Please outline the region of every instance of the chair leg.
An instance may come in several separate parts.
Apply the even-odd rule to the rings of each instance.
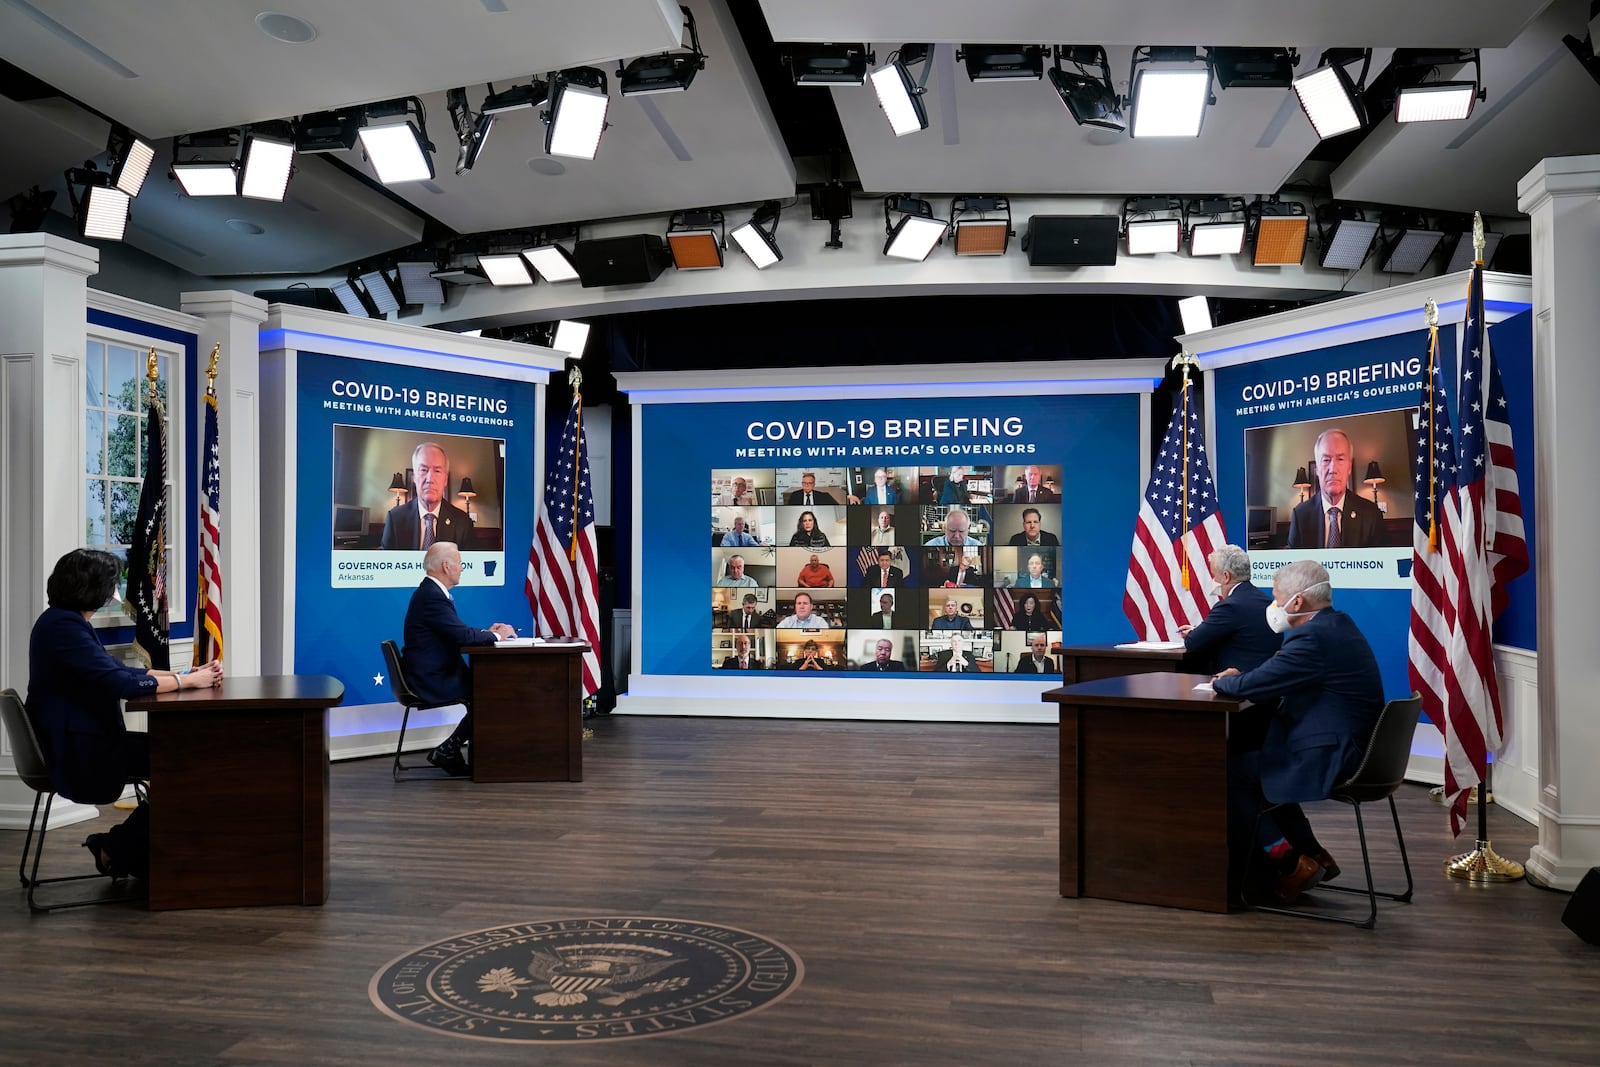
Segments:
[[[115,896],[101,896],[43,904],[38,903],[35,897],[39,886],[107,877],[97,873],[46,878],[41,879],[38,875],[54,794],[42,794],[44,798],[44,809],[37,836],[33,841],[32,868],[24,883],[28,890],[27,902],[31,912],[40,913],[76,907],[126,901],[137,895],[129,890]],[[39,795],[36,795],[35,811],[37,812]],[[27,859],[27,852],[25,848],[24,863]]]
[[[27,861],[32,844],[35,826],[38,821],[40,804],[45,795],[36,791],[34,803],[24,842],[24,846],[19,861],[19,879],[22,886],[27,887],[31,884],[27,871]]]
[[[1319,888],[1338,892],[1359,893],[1367,893],[1390,900],[1405,903],[1411,902],[1414,889],[1414,882],[1398,818],[1397,809],[1392,794],[1388,799],[1397,840],[1398,847],[1406,877],[1406,889],[1402,892],[1371,889],[1371,879],[1369,873],[1369,888],[1365,890],[1358,886],[1347,886],[1335,884],[1322,884]],[[1361,805],[1354,804],[1359,829],[1361,826]],[[1363,848],[1365,853],[1365,839],[1363,830],[1362,835]]]
[[[408,769],[401,761],[401,755],[411,710],[410,706],[405,706],[402,723],[397,740],[392,775],[395,781],[401,780],[401,772]]]
[[[410,714],[414,708],[406,705],[396,747],[392,775],[395,782],[407,781],[430,780],[450,777],[446,772],[427,763],[409,764],[402,762],[401,756]]]

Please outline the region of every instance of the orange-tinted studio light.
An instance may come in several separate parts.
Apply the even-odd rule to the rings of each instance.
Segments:
[[[1253,263],[1257,266],[1280,265],[1297,265],[1301,263],[1305,249],[1309,220],[1307,216],[1265,216],[1258,221]]]
[[[957,221],[955,233],[955,255],[1002,256],[1007,251],[1010,228],[1009,219],[973,219]]]
[[[715,269],[723,266],[722,251],[717,233],[711,230],[673,231],[666,236],[677,270]]]

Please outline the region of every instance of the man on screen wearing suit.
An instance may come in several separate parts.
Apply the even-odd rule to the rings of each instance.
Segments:
[[[732,521],[732,528],[725,532],[721,540],[721,547],[754,547],[759,545],[758,540],[747,530],[745,520],[742,516],[735,516]]]
[[[943,672],[959,673],[974,672],[979,669],[973,656],[966,651],[965,640],[960,633],[951,634],[949,650],[938,652],[936,670]]]
[[[877,553],[877,567],[868,570],[864,576],[865,584],[878,588],[898,588],[902,586],[905,577],[902,569],[892,565],[893,553],[888,549],[880,549]]]
[[[448,458],[441,446],[431,442],[425,442],[415,447],[412,458],[416,492],[412,501],[391,509],[387,514],[381,540],[382,549],[426,550],[437,541],[470,545],[474,523],[467,513],[451,505],[444,497],[450,482]]]
[[[1024,674],[1055,674],[1059,673],[1052,658],[1048,656],[1048,642],[1047,635],[1043,633],[1029,634],[1030,654],[1022,659],[1015,668],[1015,673]]]
[[[757,595],[752,593],[746,593],[743,598],[742,609],[730,612],[728,618],[728,627],[735,630],[748,631],[762,627],[762,614],[757,607]]]
[[[1339,867],[1316,840],[1299,804],[1323,799],[1361,763],[1367,740],[1384,704],[1382,677],[1370,646],[1350,616],[1333,609],[1328,572],[1313,559],[1291,563],[1278,570],[1265,614],[1272,631],[1284,634],[1280,650],[1252,671],[1229,668],[1213,677],[1217,694],[1253,701],[1280,700],[1259,751],[1228,753],[1229,835],[1236,879],[1250,850],[1260,848],[1278,867],[1274,895],[1287,903]],[[1256,817],[1267,805],[1279,805],[1268,820]]]
[[[978,559],[963,552],[954,563],[945,569],[942,585],[947,588],[976,588],[987,587],[989,583],[987,576],[980,571]]]
[[[1038,552],[1027,554],[1025,565],[1026,569],[1018,577],[1015,583],[1015,587],[1030,588],[1052,588],[1056,586],[1056,581],[1046,572],[1043,555]]]
[[[1380,546],[1383,535],[1382,514],[1374,502],[1361,497],[1350,489],[1353,464],[1353,450],[1348,436],[1342,429],[1332,428],[1322,432],[1315,441],[1314,456],[1320,492],[1293,508],[1287,546],[1292,549],[1367,548]]]
[[[1060,542],[1056,534],[1041,529],[1042,519],[1039,510],[1035,508],[1025,508],[1022,514],[1023,531],[1011,537],[1008,544],[1015,547],[1038,546],[1059,546]]]
[[[457,614],[451,590],[460,583],[461,559],[457,545],[441,540],[428,549],[424,559],[425,576],[411,596],[404,622],[402,660],[408,685],[427,704],[466,703],[470,695],[470,671],[460,654],[463,647],[491,645],[501,638],[515,637],[514,628],[498,621],[485,630],[467,626]],[[427,754],[428,762],[457,777],[469,773],[460,746],[472,740],[472,716],[470,708],[449,738]]]
[[[814,474],[806,471],[801,478],[801,488],[791,492],[786,499],[787,504],[807,506],[838,504],[835,498],[828,492],[815,490],[816,479]]]
[[[725,506],[732,505],[752,505],[756,503],[755,494],[750,489],[747,480],[742,477],[736,477],[729,489],[725,491],[718,497],[717,504]]]
[[[746,634],[740,634],[734,638],[735,654],[725,657],[719,669],[726,670],[756,670],[763,669],[760,661],[751,651],[751,639]]]
[[[895,604],[893,594],[884,591],[879,598],[879,610],[874,616],[873,627],[887,629],[897,629],[893,616]]]
[[[1036,465],[1030,465],[1024,471],[1024,485],[1013,492],[1011,503],[1045,503],[1058,502],[1059,498],[1056,494],[1042,486],[1042,469]]]
[[[888,482],[888,473],[886,469],[878,468],[873,473],[874,485],[865,492],[861,502],[872,505],[890,505],[898,503],[898,493]]]
[[[880,639],[876,642],[874,659],[865,664],[859,670],[863,672],[879,673],[905,672],[905,665],[900,661],[892,659],[892,653],[893,645],[891,639]]]
[[[970,620],[959,614],[959,608],[956,600],[952,598],[947,598],[944,603],[941,614],[932,621],[930,629],[937,630],[955,630],[968,631],[973,629]]]

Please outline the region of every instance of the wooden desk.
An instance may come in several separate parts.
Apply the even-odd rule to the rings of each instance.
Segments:
[[[1051,690],[1041,698],[1060,705],[1060,893],[1219,912],[1228,911],[1227,792],[1226,786],[1228,714],[1249,704],[1192,689],[1210,676],[1161,672],[1097,680]]]
[[[462,648],[472,664],[473,741],[471,745],[474,782],[582,781],[582,655],[589,646],[581,645],[483,646]]]
[[[315,676],[229,677],[216,689],[182,690],[128,701],[128,710],[148,713],[151,774],[149,907],[153,910],[268,904],[322,905],[329,893],[329,777],[328,709],[341,702],[344,687],[335,677]]]
[[[1062,647],[1055,651],[1062,663],[1064,684],[1068,685],[1100,679],[1155,672],[1173,672],[1179,670],[1184,654],[1184,650],[1163,651],[1120,649],[1110,643]]]

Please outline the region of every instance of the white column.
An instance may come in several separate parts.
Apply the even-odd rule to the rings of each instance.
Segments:
[[[28,671],[28,641],[33,622],[46,606],[45,583],[57,557],[84,543],[85,511],[82,487],[87,279],[98,271],[98,250],[46,234],[0,235],[0,471],[6,472],[5,505],[0,528],[0,687],[12,687],[25,696]],[[24,828],[30,814],[35,794],[17,779],[10,738],[0,739],[0,827]],[[57,800],[51,822],[60,825],[95,817],[96,808]]]
[[[1546,158],[1519,182],[1518,205],[1532,220],[1538,583],[1539,779],[1539,841],[1526,862],[1531,877],[1570,891],[1588,869],[1600,861],[1600,739],[1600,716],[1595,713],[1595,694],[1600,691],[1600,629],[1594,625],[1595,604],[1600,603],[1600,572],[1594,564],[1594,548],[1600,525],[1600,496],[1592,491],[1594,456],[1600,453],[1600,422],[1592,414],[1600,391],[1600,362],[1595,359],[1595,338],[1600,335],[1600,302],[1594,298],[1600,263],[1600,156]]]
[[[260,451],[259,325],[267,319],[265,301],[233,291],[183,292],[180,310],[204,319],[197,350],[203,375],[213,345],[221,343],[216,384],[220,438],[222,539],[221,550],[224,653],[227,672],[243,677],[261,674]],[[196,433],[202,433],[203,423],[196,422]],[[196,406],[197,419],[204,417],[202,409]]]

